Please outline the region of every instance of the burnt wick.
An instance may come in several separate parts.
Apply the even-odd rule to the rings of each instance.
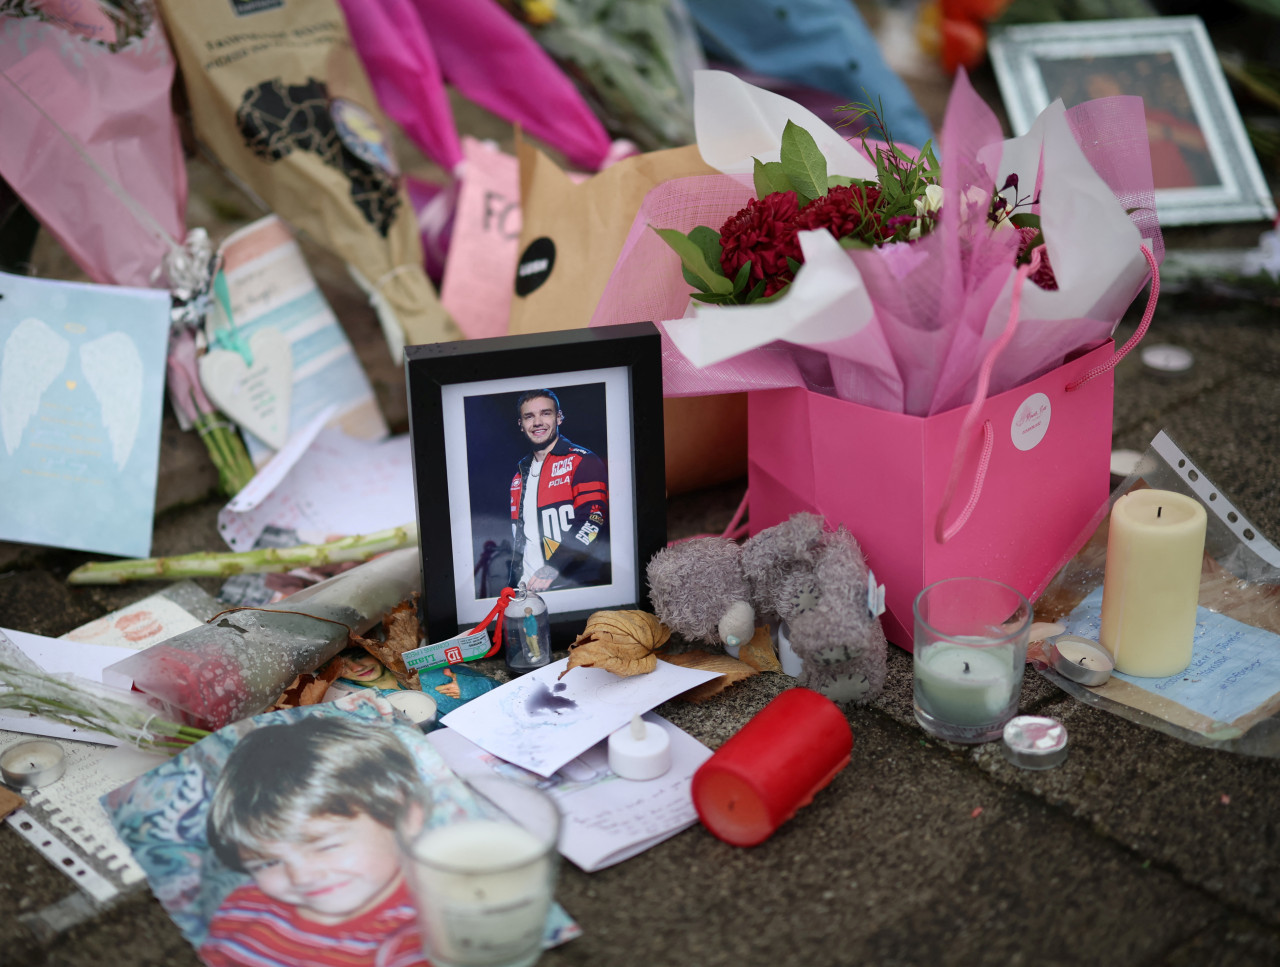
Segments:
[[[1162,506],[1158,506],[1157,511],[1157,518],[1160,518],[1162,513]]]
[[[968,662],[963,662],[963,670],[966,674],[970,672],[970,667]]]

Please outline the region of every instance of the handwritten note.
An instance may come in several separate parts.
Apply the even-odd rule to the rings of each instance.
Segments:
[[[565,765],[547,780],[488,753],[452,729],[438,729],[427,736],[453,771],[463,778],[495,773],[540,786],[559,804],[565,821],[559,850],[568,859],[588,873],[614,865],[667,839],[698,821],[690,793],[692,774],[712,755],[711,750],[655,713],[643,715],[649,726],[665,729],[671,741],[672,767],[665,775],[647,781],[622,780],[608,768],[607,743],[598,743]]]
[[[365,372],[344,331],[316,283],[296,241],[277,216],[268,216],[230,235],[220,247],[231,306],[231,320],[227,319],[216,299],[210,307],[210,325],[216,329],[234,324],[241,338],[248,340],[259,332],[276,328],[289,343],[293,379],[288,426],[295,433],[328,407],[337,405],[331,420],[350,435],[368,439],[384,438],[388,431]],[[246,444],[255,463],[262,464],[274,450],[251,434],[246,434]]]
[[[377,442],[352,438],[334,428],[325,428],[319,434],[284,477],[259,501],[240,513],[234,508],[244,505],[234,501],[218,513],[219,532],[234,551],[249,550],[268,526],[296,532],[300,542],[312,543],[394,527],[415,520],[411,451],[407,434]]]
[[[1199,607],[1194,638],[1191,664],[1184,672],[1165,678],[1142,678],[1116,673],[1114,677],[1152,694],[1165,698],[1218,722],[1229,723],[1245,717],[1280,693],[1280,636]],[[1068,632],[1099,640],[1102,591],[1100,586],[1079,604],[1066,621]]]
[[[44,280],[0,273],[0,495],[0,539],[132,557],[146,557],[150,552],[157,475],[170,298],[166,291]]]
[[[545,778],[631,720],[634,714],[647,712],[664,701],[716,677],[717,673],[689,669],[659,660],[653,672],[624,678],[595,667],[577,667],[560,679],[569,659],[561,659],[505,684],[457,708],[442,718],[442,724],[455,730],[489,752]]]

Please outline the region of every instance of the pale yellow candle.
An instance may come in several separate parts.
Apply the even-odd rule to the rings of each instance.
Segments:
[[[1166,677],[1184,670],[1190,663],[1207,520],[1206,512],[1200,502],[1179,493],[1159,490],[1137,490],[1117,499],[1111,513],[1101,615],[1100,643],[1114,656],[1117,672],[1142,677]]]

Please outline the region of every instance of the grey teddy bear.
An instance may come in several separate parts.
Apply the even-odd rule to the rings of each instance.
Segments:
[[[757,623],[785,621],[791,646],[803,665],[798,682],[838,702],[867,702],[881,694],[886,676],[887,644],[882,627],[867,607],[869,573],[857,542],[845,527],[829,532],[821,515],[801,512],[739,544],[722,538],[704,538],[678,543],[657,553],[648,564],[647,573],[655,615],[669,628],[693,643],[739,645],[749,639]]]

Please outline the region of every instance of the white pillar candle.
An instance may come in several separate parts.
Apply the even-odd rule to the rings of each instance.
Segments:
[[[429,830],[414,843],[410,873],[418,902],[426,953],[435,965],[494,965],[533,964],[538,957],[554,886],[554,848],[513,822],[470,820]]]
[[[999,720],[1016,700],[1015,666],[1012,647],[1007,646],[969,647],[959,644],[938,644],[923,650],[914,663],[915,696],[924,711],[944,723],[959,726],[982,726]]]
[[[1195,499],[1175,492],[1145,489],[1130,492],[1116,500],[1111,512],[1101,614],[1100,642],[1113,656],[1117,672],[1141,677],[1167,677],[1186,669],[1191,658],[1207,519],[1203,506]]]
[[[659,777],[670,769],[671,763],[670,739],[665,729],[659,725],[647,724],[637,713],[629,725],[610,734],[608,741],[608,761],[611,770],[621,778],[632,780],[647,780]]]

